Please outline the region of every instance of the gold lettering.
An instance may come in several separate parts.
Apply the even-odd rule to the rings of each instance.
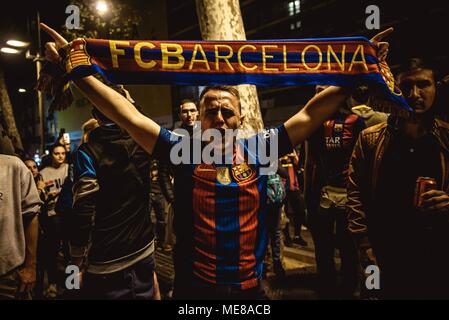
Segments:
[[[358,45],[356,51],[355,51],[351,61],[351,63],[349,67],[349,71],[351,71],[354,64],[362,64],[364,67],[366,71],[368,71],[368,67],[367,66],[365,57],[364,53],[364,49],[363,45]],[[355,60],[357,55],[360,50],[361,60]]]
[[[287,65],[287,54],[286,45],[283,45],[283,54],[284,70],[287,71],[299,71],[299,68],[289,68]]]
[[[331,68],[331,53],[337,63],[340,67],[341,71],[345,71],[345,53],[346,45],[343,45],[342,48],[341,56],[341,60],[340,60],[334,51],[331,45],[328,45],[327,55],[328,69],[330,72]]]
[[[202,44],[195,44],[193,53],[191,61],[189,66],[189,70],[192,70],[194,62],[195,63],[204,63],[208,71],[209,69],[210,71],[210,67],[205,53],[201,45]],[[196,59],[196,56],[199,50],[203,58],[201,59]]]
[[[151,49],[156,47],[151,43],[149,42],[138,42],[134,48],[134,53],[135,59],[138,65],[143,68],[145,69],[149,69],[153,68],[156,64],[156,61],[152,60],[148,61],[143,61],[141,57],[141,51],[142,47],[146,47]]]
[[[246,48],[249,48],[255,51],[258,49],[255,46],[251,45],[244,45],[240,47],[238,51],[238,62],[241,67],[246,70],[253,70],[257,69],[258,66],[256,65],[254,65],[251,67],[246,66],[243,62],[241,58],[242,51]]]
[[[165,69],[173,69],[175,70],[180,69],[184,66],[185,60],[186,59],[182,56],[183,50],[182,46],[178,44],[172,43],[173,44],[165,43],[161,43],[162,63],[162,68]],[[178,59],[178,63],[169,63],[169,57],[174,57]]]
[[[229,68],[233,71],[234,71],[234,69],[232,65],[229,61],[228,59],[232,58],[233,54],[233,48],[227,45],[215,45],[215,68],[218,72],[219,68],[219,60],[221,59],[225,61]],[[228,54],[223,56],[219,55],[219,48],[223,48],[228,49]]]
[[[267,68],[266,65],[266,59],[269,58],[274,58],[274,56],[272,55],[267,55],[266,53],[266,49],[271,49],[269,48],[276,49],[279,47],[276,45],[263,45],[262,48],[262,57],[263,67],[263,71],[280,71],[276,68]]]
[[[123,49],[119,49],[118,50],[117,45],[125,46],[129,46],[129,41],[125,41],[109,40],[110,50],[111,54],[112,64],[113,68],[117,68],[119,67],[118,62],[118,56],[121,55],[125,55],[125,50]]]
[[[302,55],[302,62],[304,66],[307,70],[311,70],[314,71],[320,68],[322,63],[322,53],[319,47],[315,45],[309,45],[303,50]],[[311,48],[316,49],[319,55],[319,60],[318,64],[314,67],[310,67],[306,64],[305,57],[306,52]]]

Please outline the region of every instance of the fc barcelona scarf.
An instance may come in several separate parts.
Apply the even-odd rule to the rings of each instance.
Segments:
[[[160,41],[76,39],[70,46],[65,48],[65,57],[64,61],[68,80],[98,73],[111,82],[117,84],[166,84],[189,85],[226,85],[249,84],[265,86],[316,85],[354,86],[362,83],[378,85],[390,99],[406,109],[411,110],[405,101],[400,90],[395,84],[392,74],[387,64],[378,60],[376,55],[377,49],[369,40],[363,37],[292,40],[225,41]]]

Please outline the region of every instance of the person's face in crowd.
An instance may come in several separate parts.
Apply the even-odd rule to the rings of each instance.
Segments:
[[[194,126],[194,122],[197,120],[198,116],[198,111],[196,105],[192,102],[188,102],[183,104],[180,106],[180,118],[183,124],[189,127],[193,127]]]
[[[70,143],[69,141],[65,141],[67,140],[63,137],[62,136],[59,140],[59,144],[63,145],[65,149],[66,152],[69,153],[71,148]]]
[[[64,147],[60,146],[53,148],[52,159],[52,163],[54,167],[58,167],[62,164],[64,163],[66,156],[66,152]]]
[[[33,175],[33,178],[36,178],[39,173],[37,165],[33,160],[27,160],[23,163],[25,163],[26,167],[30,170]]]
[[[434,102],[436,94],[436,86],[433,71],[428,69],[419,69],[415,71],[398,74],[398,84],[407,102],[416,114],[422,114],[428,111],[432,106]]]
[[[230,129],[237,129],[241,124],[243,119],[241,118],[239,102],[238,98],[229,92],[218,90],[209,90],[203,97],[200,104],[200,114],[202,129],[204,130],[212,128],[221,130]]]

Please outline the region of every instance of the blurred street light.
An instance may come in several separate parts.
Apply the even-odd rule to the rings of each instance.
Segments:
[[[98,1],[96,7],[96,8],[100,15],[105,14],[108,10],[108,6],[106,2],[102,1]]]
[[[2,47],[0,50],[1,52],[9,54],[18,54],[20,51],[16,49],[7,47]]]
[[[15,47],[20,47],[18,48],[26,47],[30,44],[29,43],[17,40],[8,40],[6,43],[10,46]]]
[[[20,88],[19,87],[18,92],[23,93],[27,92],[26,91],[26,89],[22,88]]]

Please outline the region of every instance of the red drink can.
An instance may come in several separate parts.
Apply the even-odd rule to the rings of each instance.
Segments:
[[[418,177],[416,184],[414,198],[414,203],[415,207],[421,208],[422,206],[423,199],[422,198],[422,194],[430,190],[434,190],[438,188],[437,187],[436,181],[434,178],[426,177]]]

